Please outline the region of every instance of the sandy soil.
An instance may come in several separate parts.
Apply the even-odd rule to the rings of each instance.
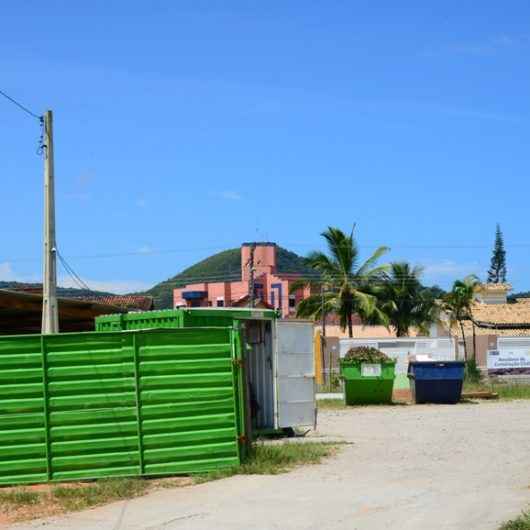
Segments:
[[[160,490],[143,497],[61,517],[13,526],[19,530],[41,528],[91,530],[212,530],[273,530],[356,530],[398,529],[403,530],[496,530],[501,522],[514,516],[530,504],[530,401],[469,403],[452,406],[412,406],[370,407],[325,411],[319,414],[319,430],[312,438],[332,438],[347,441],[338,455],[319,465],[303,467],[285,475],[269,476],[240,476],[186,488]]]

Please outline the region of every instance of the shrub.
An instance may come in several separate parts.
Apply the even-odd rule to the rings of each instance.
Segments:
[[[344,358],[346,360],[354,361],[359,362],[376,363],[380,363],[395,362],[384,353],[376,348],[371,347],[362,346],[360,347],[351,348],[346,354]]]
[[[481,379],[481,373],[476,364],[476,360],[470,360],[466,362],[465,371],[465,381],[469,383],[476,384],[480,383]]]

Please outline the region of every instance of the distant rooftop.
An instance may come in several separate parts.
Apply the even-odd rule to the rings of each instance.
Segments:
[[[482,283],[477,286],[475,290],[478,292],[507,292],[512,290],[512,285],[508,283]]]
[[[108,295],[110,296],[81,297],[76,299],[95,302],[101,304],[108,305],[121,308],[121,309],[146,311],[154,309],[154,299],[152,296],[140,295]]]

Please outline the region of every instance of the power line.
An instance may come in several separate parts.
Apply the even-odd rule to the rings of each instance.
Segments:
[[[80,281],[77,277],[68,267],[61,259],[60,261],[63,267],[66,272],[71,278],[74,284],[74,287],[76,287],[83,290],[87,289],[87,290],[91,291],[91,289],[87,288],[86,284]]]
[[[70,276],[75,283],[82,288],[92,292],[92,290],[80,277],[67,262],[63,256],[62,256],[58,250],[56,252],[59,259],[62,265],[66,271]]]
[[[159,256],[169,254],[180,254],[207,251],[221,250],[225,247],[202,247],[204,248],[174,249],[165,249],[149,251],[129,251],[117,253],[106,253],[71,256],[71,259],[86,260],[109,259],[127,257],[144,257]],[[469,249],[487,249],[491,246],[483,245],[472,245],[409,245],[392,245],[391,249],[403,248],[412,249],[458,249],[462,250]],[[39,261],[40,258],[32,257],[19,257],[15,258],[1,258],[0,262],[11,262],[9,263]],[[530,248],[530,242],[526,243],[505,244],[506,249],[526,248]],[[372,246],[367,245],[359,247],[364,248],[372,248]]]
[[[41,121],[42,117],[33,112],[25,106],[7,94],[1,90],[0,91],[0,95],[4,96],[4,97],[22,110],[31,116]]]

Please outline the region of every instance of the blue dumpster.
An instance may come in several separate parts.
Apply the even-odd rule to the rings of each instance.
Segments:
[[[410,361],[408,369],[408,375],[413,399],[417,404],[424,403],[437,403],[452,404],[456,403],[460,400],[464,376],[464,361],[427,361],[423,362],[415,361]]]

